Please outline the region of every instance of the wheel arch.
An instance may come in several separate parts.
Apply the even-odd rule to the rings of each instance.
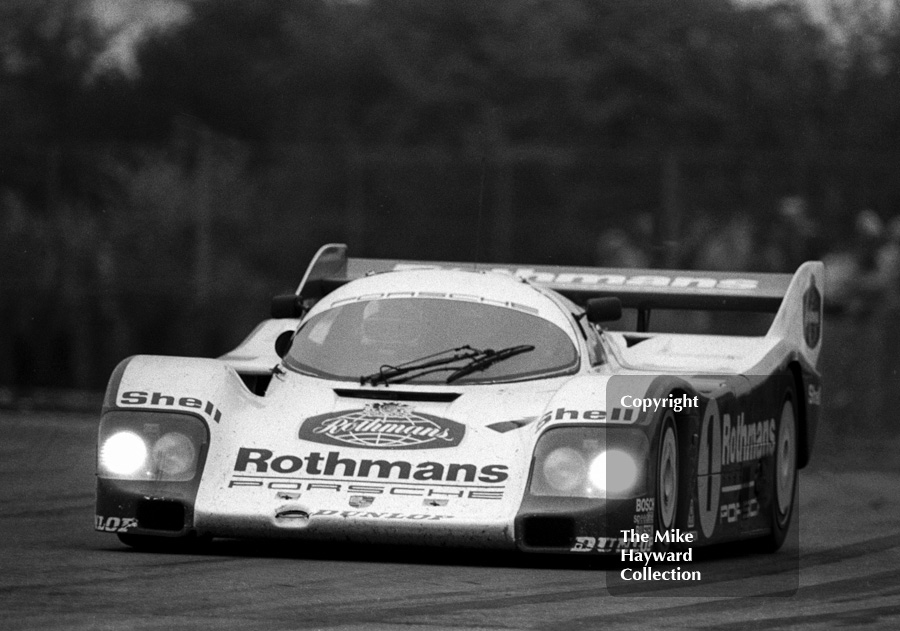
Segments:
[[[678,507],[676,511],[676,527],[692,529],[688,522],[697,465],[696,443],[701,417],[701,409],[685,407],[678,412],[672,411],[677,435],[679,461],[678,484]],[[673,397],[679,397],[683,395],[690,397],[699,395],[689,384],[683,382],[673,386],[667,394]]]
[[[807,465],[810,459],[812,442],[809,430],[809,412],[806,399],[803,395],[805,391],[802,367],[798,361],[794,360],[788,364],[787,369],[794,387],[794,402],[798,425],[797,458],[797,468],[802,469]]]

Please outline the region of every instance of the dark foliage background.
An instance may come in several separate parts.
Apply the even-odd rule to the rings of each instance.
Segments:
[[[856,1],[820,5],[815,18],[796,2],[732,3],[725,0],[403,0],[294,0],[181,2],[186,18],[145,33],[135,46],[135,65],[109,63],[109,44],[117,34],[100,23],[89,0],[4,0],[0,10],[0,385],[17,391],[35,387],[101,388],[116,361],[133,353],[222,354],[265,316],[270,295],[295,286],[313,252],[326,241],[347,242],[353,255],[560,264],[647,264],[663,266],[791,271],[800,261],[851,247],[857,213],[866,207],[885,221],[900,212],[900,15],[897,4]]]

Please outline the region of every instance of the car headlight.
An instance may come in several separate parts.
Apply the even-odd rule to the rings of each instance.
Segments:
[[[167,477],[176,478],[190,473],[191,478],[196,462],[197,452],[189,437],[179,432],[170,432],[158,439],[154,445],[151,453],[154,467]]]
[[[614,449],[607,451],[603,451],[593,459],[588,471],[588,478],[593,486],[599,490],[611,494],[621,494],[626,493],[634,486],[638,479],[638,466],[631,454],[625,451]]]
[[[118,431],[110,436],[102,443],[99,454],[100,467],[113,474],[129,476],[135,473],[145,465],[148,453],[146,444],[140,436],[131,431]]]
[[[98,447],[98,475],[103,478],[162,481],[185,481],[193,479],[198,469],[201,453],[208,442],[208,430],[202,421],[192,416],[162,413],[134,412],[113,412],[104,416],[101,422]]]
[[[643,432],[627,429],[621,429],[611,433],[604,428],[588,427],[568,427],[547,431],[539,440],[535,450],[535,459],[529,489],[532,495],[549,496],[616,499],[635,497],[643,493],[645,486],[645,465],[649,451],[649,442]]]
[[[580,452],[575,449],[567,447],[560,447],[549,453],[542,463],[542,473],[549,486],[559,491],[563,494],[568,494],[574,490],[583,483],[585,464],[584,458]]]

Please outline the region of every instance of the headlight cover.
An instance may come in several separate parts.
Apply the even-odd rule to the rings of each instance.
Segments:
[[[187,481],[194,479],[199,467],[201,454],[208,443],[208,431],[204,422],[193,416],[181,414],[146,412],[112,412],[105,415],[101,421],[98,439],[98,452],[97,473],[101,478],[158,481]]]
[[[99,460],[105,470],[110,473],[116,475],[130,476],[138,472],[146,462],[148,454],[146,443],[143,438],[134,432],[126,430],[120,430],[110,435],[106,440],[101,442],[99,454]]]
[[[543,496],[620,499],[638,497],[646,491],[646,465],[649,452],[649,442],[644,434],[638,430],[620,429],[608,432],[606,428],[588,427],[567,427],[550,430],[541,436],[536,447],[529,489],[532,495]]]

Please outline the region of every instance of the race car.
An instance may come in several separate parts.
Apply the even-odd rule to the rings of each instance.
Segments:
[[[109,379],[99,428],[95,527],[135,547],[177,546],[214,537],[507,548],[536,553],[612,553],[629,548],[666,549],[686,540],[697,546],[745,540],[772,552],[784,543],[796,502],[798,469],[809,463],[822,401],[818,360],[822,345],[823,266],[818,262],[805,262],[793,275],[622,269],[538,265],[524,266],[350,258],[345,244],[329,244],[319,250],[294,293],[272,299],[272,318],[260,323],[237,348],[218,359],[140,355],[122,360]],[[719,335],[655,332],[650,325],[651,311],[671,309],[775,313],[765,335]],[[637,314],[632,331],[609,330],[625,309]]]

